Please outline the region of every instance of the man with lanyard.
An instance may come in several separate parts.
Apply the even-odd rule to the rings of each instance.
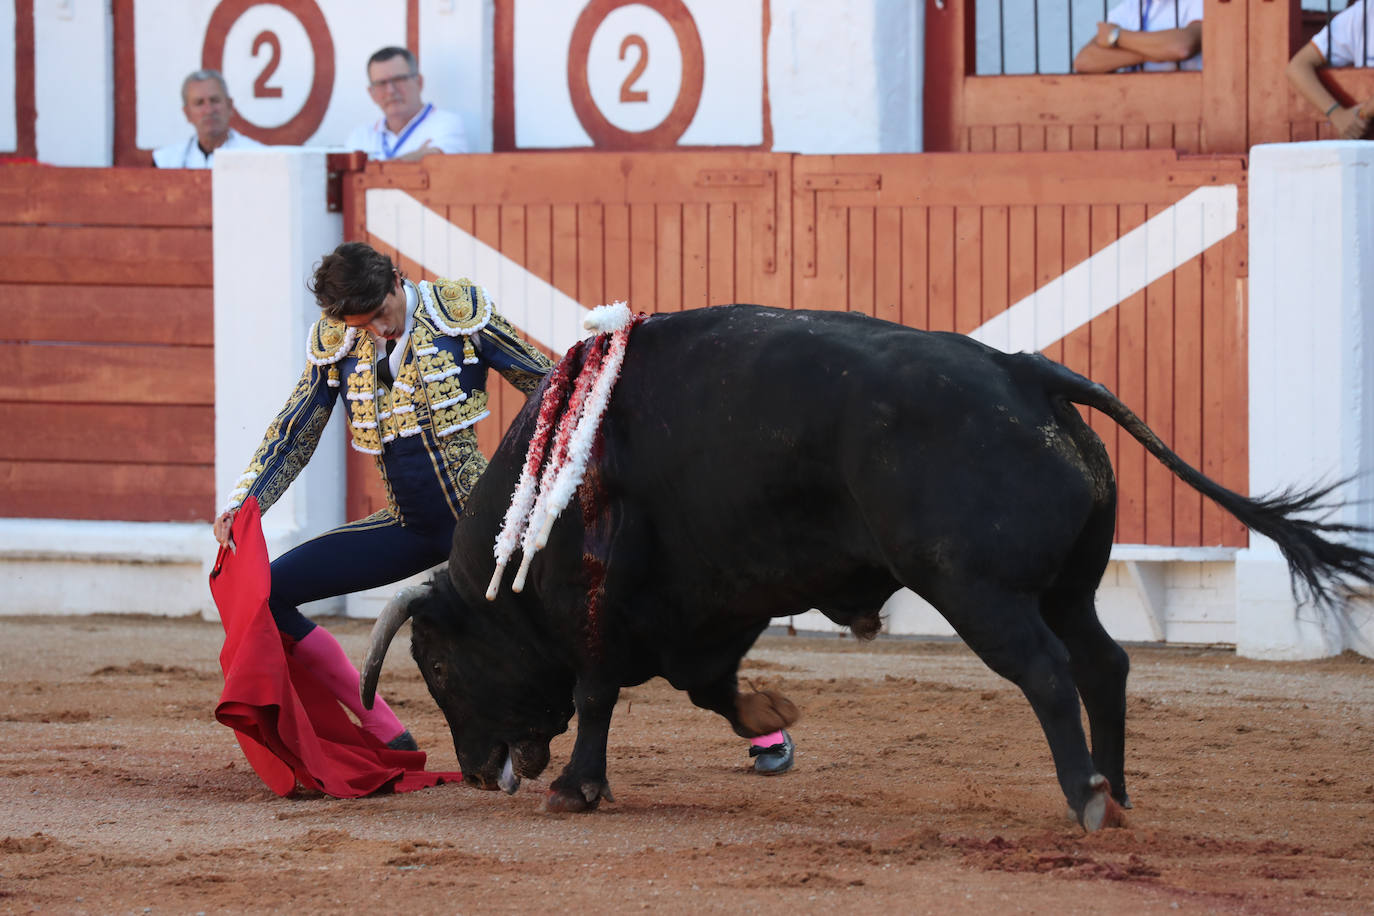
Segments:
[[[368,62],[369,93],[384,115],[374,123],[356,128],[350,135],[345,145],[349,148],[365,152],[371,159],[384,160],[416,161],[427,155],[467,152],[467,143],[462,122],[458,115],[423,102],[421,98],[424,83],[413,54],[405,48],[387,46],[373,54]]]
[[[153,150],[154,164],[160,168],[184,168],[205,169],[212,167],[214,154],[217,149],[236,149],[262,147],[260,143],[240,134],[229,126],[234,109],[222,75],[217,70],[198,70],[188,75],[182,85],[183,113],[195,131],[187,139]]]
[[[1096,35],[1079,50],[1074,61],[1074,71],[1081,73],[1106,73],[1124,70],[1149,71],[1196,70],[1202,69],[1202,34],[1203,0],[1121,0],[1107,13],[1106,21],[1098,22]]]

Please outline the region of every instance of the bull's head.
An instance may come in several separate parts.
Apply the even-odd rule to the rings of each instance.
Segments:
[[[531,631],[531,622],[511,600],[463,602],[444,569],[427,585],[404,589],[388,604],[374,626],[362,681],[362,702],[370,709],[385,654],[396,632],[407,619],[412,620],[412,652],[431,694],[448,722],[464,781],[486,789],[502,788],[514,793],[521,777],[536,778],[550,762],[549,741],[566,730],[572,714],[573,675],[567,665],[543,648],[549,642]]]

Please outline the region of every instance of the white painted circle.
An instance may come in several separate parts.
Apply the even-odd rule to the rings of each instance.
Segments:
[[[292,14],[280,6],[265,3],[250,7],[233,24],[225,38],[223,57],[223,73],[236,109],[245,120],[258,127],[268,129],[279,127],[301,112],[309,95],[315,76],[315,51],[303,24]],[[280,47],[275,69],[266,80],[265,87],[282,89],[280,98],[255,97],[255,84],[270,65],[274,55],[271,43],[260,45],[256,58],[252,53],[254,41],[264,32],[273,32]]]
[[[682,55],[672,26],[661,14],[645,5],[636,3],[617,8],[606,16],[593,36],[588,54],[587,69],[588,86],[593,104],[612,125],[624,131],[637,133],[652,129],[664,121],[672,110],[682,87]],[[628,36],[640,36],[648,56],[647,66],[630,84],[626,83],[644,53],[636,42],[626,46],[625,57],[621,60],[621,49]],[[648,93],[645,101],[626,102],[621,100],[623,89]]]

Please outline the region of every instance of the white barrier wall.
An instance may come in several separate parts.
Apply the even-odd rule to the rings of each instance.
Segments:
[[[829,5],[795,0],[772,0],[768,52],[768,77],[773,129],[773,150],[817,154],[919,152],[922,148],[921,124],[924,50],[924,5],[906,0],[874,0],[870,3]]]
[[[34,3],[34,32],[35,144],[38,161],[59,166],[109,166],[112,162],[114,122],[113,81],[113,22],[109,3],[79,2],[75,0],[59,0],[47,3]],[[14,30],[9,30],[8,39],[13,46]]]
[[[0,92],[0,152],[17,150],[18,134],[16,93],[12,91]],[[16,74],[16,44],[14,40],[5,41],[0,37],[0,74]],[[14,3],[0,4],[0,36],[12,36],[16,35],[16,13]],[[8,80],[1,81],[8,84]]]
[[[222,505],[257,448],[270,421],[283,406],[306,365],[306,334],[321,313],[306,285],[318,260],[342,241],[342,217],[326,209],[326,152],[279,147],[228,151],[216,155],[213,172],[214,238],[216,495]],[[344,421],[333,417],[307,467],[262,519],[270,557],[345,521]],[[342,612],[341,598],[306,607],[306,614]]]
[[[1292,486],[1354,478],[1337,493],[1346,504],[1331,520],[1369,526],[1374,516],[1374,383],[1374,288],[1364,278],[1374,260],[1374,143],[1327,141],[1256,146],[1250,157],[1249,317],[1251,493],[1266,495]],[[1295,605],[1282,558],[1273,543],[1253,534],[1250,548],[1237,556],[1237,651],[1246,656],[1266,658],[1312,658],[1352,649],[1374,656],[1374,631],[1368,602],[1353,609],[1347,622]]]

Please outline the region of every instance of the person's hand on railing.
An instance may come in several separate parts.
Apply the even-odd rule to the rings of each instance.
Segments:
[[[1362,113],[1365,105],[1355,105],[1347,107],[1337,107],[1329,116],[1329,120],[1338,137],[1342,139],[1361,139],[1367,131],[1369,126],[1369,119]]]

